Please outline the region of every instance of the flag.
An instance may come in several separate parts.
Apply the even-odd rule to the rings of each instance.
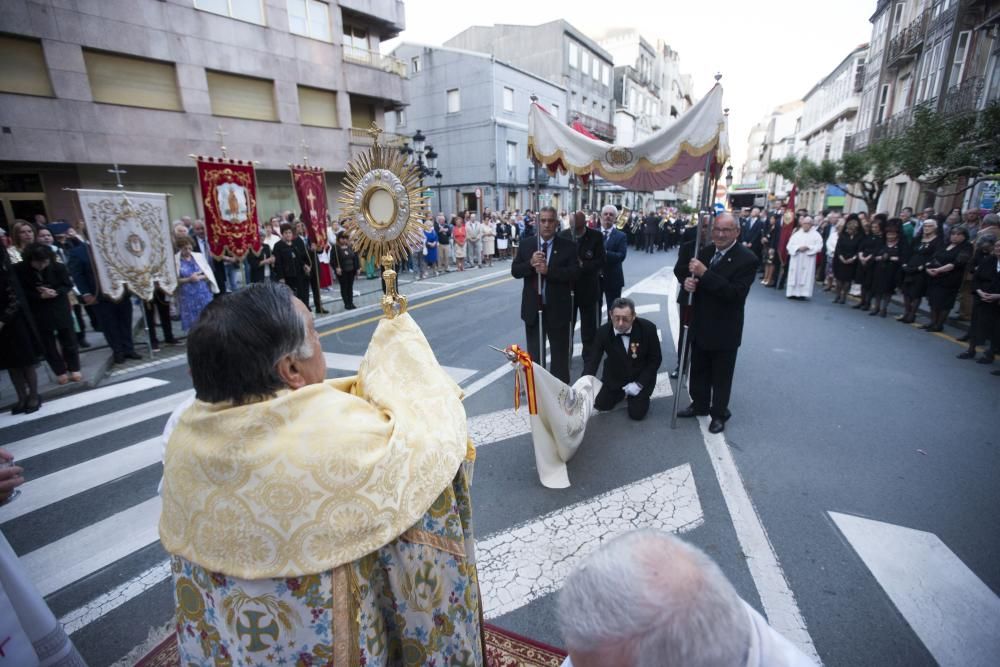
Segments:
[[[242,258],[247,252],[260,253],[261,245],[257,214],[255,173],[253,162],[210,157],[205,158],[198,156],[196,160],[210,254],[219,260],[227,249],[235,257]]]
[[[123,297],[126,289],[146,301],[152,300],[157,284],[165,293],[172,294],[177,288],[177,276],[172,243],[172,233],[165,194],[121,191],[76,190],[93,256],[93,268],[101,291],[116,302]]]
[[[299,202],[302,220],[306,225],[310,242],[315,245],[318,250],[322,251],[328,244],[326,220],[328,212],[324,169],[317,167],[291,165],[292,182]]]

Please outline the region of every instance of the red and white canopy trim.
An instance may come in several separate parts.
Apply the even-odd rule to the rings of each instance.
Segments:
[[[572,127],[561,122],[538,104],[533,104],[529,113],[529,156],[543,164],[551,171],[566,171],[582,176],[596,174],[611,182],[631,190],[648,192],[673,187],[705,169],[707,155],[712,153],[710,170],[717,175],[729,156],[727,124],[722,105],[723,88],[717,83],[708,94],[674,123],[632,146],[617,146],[586,136]]]

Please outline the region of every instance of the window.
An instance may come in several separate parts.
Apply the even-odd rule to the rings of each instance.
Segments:
[[[585,74],[589,73],[590,67],[590,56],[587,51],[583,51],[581,55],[581,71]]]
[[[507,168],[509,169],[517,166],[517,142],[507,141],[506,144]]]
[[[876,120],[876,124],[882,123],[885,119],[886,115],[886,108],[889,94],[890,84],[884,84],[881,89],[878,105]]]
[[[329,7],[326,2],[318,0],[287,0],[290,32],[325,41],[331,41],[331,35],[329,13]]]
[[[0,35],[0,70],[0,91],[10,93],[52,97],[54,94],[49,77],[42,46],[39,41],[4,36]]]
[[[503,87],[503,107],[504,111],[510,112],[514,112],[514,89],[507,87]]]
[[[411,70],[412,74],[418,74],[421,70],[421,61],[420,56],[414,56],[411,60]]]
[[[447,113],[456,113],[460,111],[460,94],[459,89],[451,89],[446,92],[447,100]]]
[[[569,41],[569,66],[572,68],[577,68],[579,65],[579,49],[575,42]]]
[[[84,49],[83,54],[93,97],[96,102],[178,111],[182,109],[174,65],[135,57],[92,51]]]
[[[265,25],[262,0],[194,0],[194,8],[262,25]]]
[[[903,17],[903,12],[905,7],[904,3],[900,2],[895,5],[893,15],[892,24],[893,22],[892,30],[892,34],[895,35],[899,33],[902,29]]]
[[[351,99],[351,124],[353,128],[358,128],[366,130],[376,121],[375,105],[362,99]]]
[[[592,62],[592,69],[591,71],[592,77],[595,81],[599,80],[600,72],[600,68],[601,64],[596,57],[593,57]]]
[[[601,74],[602,72],[601,81],[605,86],[610,86],[610,68],[606,65],[602,64]]]
[[[315,126],[333,128],[339,127],[337,115],[336,92],[302,86],[298,86],[298,90],[301,124]]]
[[[927,87],[925,94],[927,99],[936,97],[938,93],[938,86],[940,82],[940,73],[942,68],[943,52],[943,41],[936,44],[929,58],[929,72],[927,78]]]
[[[551,106],[552,110],[552,114],[558,119],[560,116],[560,108],[558,104],[553,103]]]
[[[634,112],[637,111],[637,93],[635,89],[631,87],[629,97],[629,102],[628,106],[629,110]]]
[[[345,57],[355,60],[359,60],[363,62],[367,62],[369,58],[369,45],[368,34],[365,29],[346,25],[344,27],[344,41],[343,45]]]
[[[396,111],[396,123],[397,127],[406,126],[406,117],[405,110],[400,109]]]
[[[964,31],[959,33],[956,46],[955,55],[950,75],[948,82],[950,86],[958,86],[961,82],[968,49],[971,31]]]
[[[213,115],[273,121],[278,119],[276,109],[272,81],[206,70],[211,107]]]

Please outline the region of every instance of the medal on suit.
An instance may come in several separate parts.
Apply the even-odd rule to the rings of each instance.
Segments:
[[[630,347],[631,355],[632,359],[637,359],[637,352],[639,347],[639,343],[635,342],[631,342]]]

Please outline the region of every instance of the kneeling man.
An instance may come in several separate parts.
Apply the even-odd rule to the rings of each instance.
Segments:
[[[636,317],[634,301],[627,298],[618,298],[612,304],[609,322],[599,328],[594,344],[594,351],[584,369],[584,375],[595,375],[601,359],[605,357],[602,379],[603,385],[595,400],[595,408],[603,411],[610,410],[626,396],[628,415],[635,420],[642,420],[648,412],[651,395],[655,387],[656,375],[662,360],[660,344],[655,325],[651,321]]]

